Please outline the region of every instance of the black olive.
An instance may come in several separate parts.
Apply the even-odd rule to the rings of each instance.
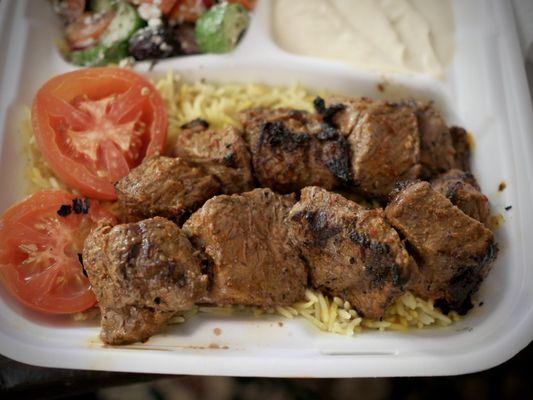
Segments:
[[[129,53],[137,60],[157,59],[170,57],[181,53],[180,45],[176,40],[174,33],[169,29],[162,25],[157,26],[148,26],[137,31],[129,40]]]
[[[195,24],[185,23],[174,27],[174,35],[175,39],[179,44],[181,51],[184,55],[190,55],[197,54],[201,53],[200,49],[197,43],[195,33]]]

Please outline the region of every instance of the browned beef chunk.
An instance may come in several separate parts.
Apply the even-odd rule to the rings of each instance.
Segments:
[[[343,109],[336,112],[332,118],[333,123],[347,136],[347,140],[350,147],[352,174],[355,183],[363,193],[369,196],[384,198],[399,180],[418,178],[420,170],[419,160],[420,156],[420,140],[416,116],[410,106],[380,101],[372,101],[365,98],[353,100],[336,97],[328,101],[329,107],[337,105],[344,105]]]
[[[456,169],[452,169],[446,173],[438,176],[431,182],[433,189],[441,193],[466,214],[488,226],[490,214],[490,207],[488,199],[481,191],[473,175],[467,172]]]
[[[340,297],[350,302],[362,315],[372,318],[381,318],[386,309],[397,297],[403,293],[405,284],[409,281],[414,262],[405,249],[396,231],[385,222],[382,209],[367,210],[342,196],[317,187],[309,187],[302,190],[300,201],[293,207],[288,218],[290,239],[299,248],[308,265],[312,285],[323,292]]]
[[[203,168],[183,159],[158,156],[146,160],[137,167],[130,171],[128,175],[119,181],[115,185],[119,202],[131,215],[143,218],[155,216],[162,216],[181,222],[185,216],[199,207],[207,200],[220,192],[220,183],[211,175],[206,172]]]
[[[277,195],[268,189],[257,189],[240,195],[221,195],[210,200],[199,210],[193,214],[184,226],[196,246],[203,248],[211,262],[212,286],[206,302],[221,304],[239,304],[269,307],[276,305],[288,305],[302,299],[307,282],[307,276],[305,267],[296,250],[290,244],[287,237],[287,228],[284,219],[294,202],[294,196]]]
[[[388,220],[408,242],[409,249],[420,267],[418,281],[412,290],[423,298],[438,300],[438,304],[446,309],[451,309],[465,312],[471,307],[470,296],[476,291],[488,272],[497,252],[497,248],[491,231],[478,221],[468,216],[455,206],[444,196],[431,188],[429,182],[416,182],[407,185],[395,193],[385,210],[385,214]]]
[[[372,104],[372,100],[364,97],[360,98],[349,98],[341,96],[331,96],[325,100],[319,97],[314,100],[314,106],[316,110],[323,118],[325,122],[337,128],[343,136],[348,137],[354,129],[363,111]]]
[[[319,115],[308,113],[304,111],[287,109],[261,109],[246,110],[242,115],[242,119],[245,131],[245,136],[252,154],[252,159],[255,175],[261,186],[268,187],[279,192],[286,193],[293,192],[310,185],[315,185],[331,189],[338,186],[351,183],[351,179],[349,163],[349,151],[345,139],[332,127],[324,123]]]
[[[146,340],[160,329],[177,311],[189,309],[204,294],[207,283],[207,276],[200,274],[200,261],[188,239],[175,224],[164,218],[158,217],[134,223],[100,227],[94,230],[86,240],[83,252],[84,265],[98,301],[102,316],[101,327],[101,338],[107,344],[124,344]]]
[[[440,173],[447,171],[454,167],[455,163],[455,151],[451,135],[449,129],[440,113],[435,108],[432,102],[425,103],[419,102],[411,103],[416,113],[420,135],[420,161],[422,168],[421,176],[428,178]]]
[[[457,127],[450,127],[450,133],[452,138],[453,144],[455,151],[455,167],[464,171],[470,172],[470,155],[471,151],[467,132],[463,128]]]
[[[249,152],[239,130],[233,127],[227,127],[218,131],[210,129],[206,126],[205,121],[193,121],[188,127],[184,126],[176,142],[175,149],[175,155],[194,162],[201,165],[221,182],[222,192],[228,194],[239,193],[251,190],[254,186]]]

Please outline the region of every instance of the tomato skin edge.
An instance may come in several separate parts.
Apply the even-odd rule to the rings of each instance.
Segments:
[[[0,265],[0,282],[8,293],[9,293],[19,302],[29,309],[40,312],[45,314],[54,315],[70,315],[88,310],[98,303],[95,295],[92,291],[88,293],[87,297],[92,297],[92,303],[90,306],[81,308],[78,307],[74,308],[64,308],[51,310],[43,305],[38,305],[30,302],[20,295],[18,291],[14,289],[13,285],[10,285],[5,273],[6,272],[1,269],[6,268],[4,265]]]

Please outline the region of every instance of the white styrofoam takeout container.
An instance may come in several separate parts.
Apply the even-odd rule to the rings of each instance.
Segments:
[[[533,116],[510,3],[503,0],[454,0],[457,36],[456,56],[445,81],[421,76],[383,76],[329,61],[288,54],[276,46],[272,36],[270,20],[270,1],[262,0],[254,14],[251,27],[236,51],[228,55],[201,55],[159,62],[151,74],[163,74],[171,68],[188,80],[205,79],[218,82],[263,82],[277,85],[298,82],[313,89],[325,89],[350,95],[394,98],[410,96],[435,99],[450,123],[462,124],[475,135],[474,171],[496,214],[502,214],[506,221],[496,234],[501,250],[497,261],[477,297],[484,305],[473,309],[464,320],[447,328],[412,330],[405,333],[367,331],[355,337],[345,337],[321,332],[301,319],[288,321],[274,316],[263,319],[236,317],[219,318],[199,316],[182,325],[172,326],[146,343],[123,347],[106,347],[98,339],[99,328],[96,323],[73,323],[66,318],[44,316],[25,309],[0,288],[0,353],[19,361],[40,366],[101,370],[187,374],[294,377],[342,377],[440,375],[458,374],[482,370],[504,362],[528,344],[533,339],[533,253],[529,247],[533,242],[532,188]],[[52,41],[61,34],[47,2],[5,0],[0,3],[0,210],[4,210],[23,196],[23,163],[17,129],[21,106],[30,104],[37,89],[52,76],[75,68],[62,60]],[[500,181],[507,182],[507,189],[501,193],[496,190]],[[387,84],[384,94],[376,88],[379,82]],[[147,70],[147,64],[139,64],[138,70]],[[219,328],[223,334],[215,335],[214,328]]]

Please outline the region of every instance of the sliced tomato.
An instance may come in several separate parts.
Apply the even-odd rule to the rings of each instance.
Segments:
[[[257,1],[258,0],[226,0],[230,3],[233,3],[240,4],[246,9],[249,11],[253,10],[255,8]]]
[[[83,13],[85,9],[86,4],[86,0],[53,0],[54,9],[59,16],[64,19],[67,23],[71,23],[77,20]]]
[[[167,129],[167,115],[164,102],[156,88],[145,78],[130,70],[112,67],[103,67],[78,70],[55,77],[46,83],[38,92],[34,100],[32,110],[32,123],[38,145],[44,157],[57,176],[69,186],[76,189],[84,195],[94,198],[108,200],[117,199],[113,184],[123,177],[146,157],[161,153],[165,144]]]
[[[98,39],[106,30],[115,16],[114,12],[110,11],[103,13],[85,13],[79,17],[76,21],[68,25],[65,30],[65,36],[72,49],[81,49],[95,45]]]
[[[205,0],[177,0],[174,6],[170,12],[168,16],[169,21],[173,24],[187,22],[191,23],[195,23],[200,16],[209,8]]]
[[[139,0],[137,4],[152,4],[156,6],[160,9],[163,14],[166,14],[170,12],[174,6],[176,2],[176,0]]]
[[[101,222],[115,223],[114,217],[95,201],[88,201],[60,191],[43,191],[37,193],[8,209],[0,219],[0,280],[15,297],[27,306],[33,309],[50,313],[73,313],[85,310],[93,306],[96,300],[89,281],[85,275],[81,261],[81,255],[84,241],[92,228]]]

